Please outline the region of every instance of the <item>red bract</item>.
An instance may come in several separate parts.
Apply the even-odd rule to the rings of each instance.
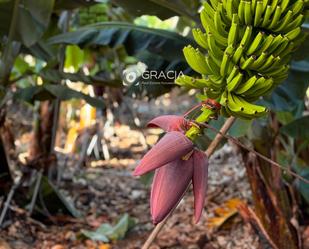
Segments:
[[[193,154],[193,159],[194,169],[192,181],[193,183],[194,198],[195,218],[195,220],[196,224],[199,220],[201,216],[204,205],[205,197],[207,192],[208,172],[208,159],[205,153],[204,153],[200,151],[195,151]]]
[[[160,167],[184,156],[190,152],[193,148],[193,144],[185,135],[181,133],[176,131],[172,131],[167,133],[143,158],[140,163],[135,170],[133,174],[136,176],[142,175]]]
[[[185,161],[181,159],[179,159],[165,165],[157,170],[156,171],[153,182],[151,194],[151,199],[150,203],[151,207],[151,212],[153,223],[156,224],[163,220],[169,213],[178,203],[181,199],[189,185],[192,178],[193,170],[193,161],[189,160]]]
[[[152,120],[148,123],[147,127],[151,128],[155,127],[157,128],[158,127],[168,132],[173,131],[178,131],[182,132],[186,129],[187,123],[183,116],[171,115],[163,115],[165,116],[160,116]]]
[[[170,115],[171,116],[163,116],[156,118],[150,122],[148,126],[153,127],[159,127],[169,132],[143,157],[138,167],[134,170],[134,175],[142,175],[155,169],[156,171],[152,186],[151,197],[151,211],[153,222],[156,224],[162,221],[180,201],[189,185],[192,178],[194,192],[195,220],[197,223],[200,218],[203,208],[207,185],[208,165],[207,156],[202,152],[194,148],[192,141],[187,138],[184,134],[185,129],[187,125],[187,121],[182,117]]]

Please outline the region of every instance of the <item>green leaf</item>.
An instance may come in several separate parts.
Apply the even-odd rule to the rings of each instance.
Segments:
[[[60,0],[56,0],[55,7],[56,10],[68,10],[77,8],[90,6],[99,2],[95,0]]]
[[[64,101],[72,99],[82,99],[91,105],[100,108],[104,107],[104,102],[100,99],[92,97],[83,93],[76,91],[64,85],[59,85],[45,84],[41,86],[33,86],[18,90],[15,94],[13,98],[32,103],[36,100],[45,101],[43,100],[58,99]]]
[[[295,70],[291,70],[288,79],[277,87],[269,98],[265,98],[265,102],[264,104],[268,106],[271,110],[276,111],[280,111],[289,112],[293,113],[294,117],[296,118],[301,116],[304,109],[304,98],[306,94],[307,89],[309,85],[308,76],[309,78],[309,72],[303,72]]]
[[[108,242],[111,240],[116,240],[123,239],[130,228],[131,228],[135,225],[135,221],[131,218],[130,218],[128,214],[124,214],[115,226],[112,226],[109,224],[104,223],[95,231],[94,232],[86,230],[81,230],[82,234],[89,238],[93,240],[96,240],[104,242]]]
[[[37,58],[42,60],[46,62],[49,62],[54,59],[55,56],[52,50],[48,45],[41,41],[39,41],[33,45],[29,47],[22,47],[22,52],[25,54],[30,54]]]
[[[70,73],[60,72],[59,70],[51,69],[43,69],[39,74],[43,79],[56,84],[60,82],[65,79],[65,80],[69,80],[73,82],[81,82],[85,84],[93,85],[98,86],[121,87],[122,86],[122,82],[118,80],[114,80],[106,79],[102,77],[98,76],[87,76],[81,72],[77,73]]]
[[[77,72],[82,65],[83,65],[85,57],[84,51],[82,50],[77,46],[76,46],[72,45],[74,46],[67,46],[66,49],[65,64],[65,68],[69,68],[73,67],[75,72]]]
[[[175,16],[184,16],[194,20],[198,20],[197,16],[196,14],[201,3],[197,0],[186,1],[182,0],[135,0],[126,1],[120,0],[111,0],[111,2],[125,9],[126,11],[135,16],[148,15],[153,15],[157,16],[162,19],[166,19]]]
[[[40,188],[40,191],[42,195],[42,200],[50,213],[55,214],[60,212],[66,214],[70,214],[76,218],[81,217],[81,215],[79,211],[75,209],[73,203],[68,200],[61,192],[58,188],[49,181],[47,177],[43,176]]]
[[[104,106],[104,102],[100,99],[92,97],[83,93],[76,91],[63,85],[57,85],[45,84],[44,87],[49,92],[57,98],[63,101],[69,100],[72,99],[83,99],[88,103],[93,106],[100,108],[102,108]]]
[[[162,56],[167,60],[171,60],[183,58],[182,50],[184,46],[190,43],[195,43],[190,39],[182,36],[176,33],[166,30],[154,29],[123,22],[108,22],[104,23],[86,26],[85,26],[75,31],[62,34],[53,37],[48,40],[50,44],[64,44],[77,45],[82,47],[97,46],[105,46],[116,47],[120,45],[123,45],[129,55],[135,55],[142,51],[147,51],[154,54]]]
[[[24,0],[21,5],[20,3],[18,9],[17,23],[16,23],[14,40],[18,41],[22,41],[24,45],[28,47],[36,43],[42,36],[44,32],[47,28],[53,10],[54,4],[54,0]],[[13,11],[14,1],[8,2],[0,2],[0,36],[6,35],[7,36],[9,32],[11,21],[13,15]]]
[[[83,235],[90,239],[94,241],[98,241],[105,242],[105,243],[109,242],[109,239],[103,234],[99,232],[94,232],[82,229],[81,232]]]
[[[306,73],[308,73],[309,71],[309,59],[305,60],[297,61],[292,61],[291,65],[291,69]]]
[[[293,121],[294,119],[294,115],[290,112],[285,112],[277,111],[276,113],[276,117],[281,124],[285,125]]]
[[[309,139],[309,128],[308,130],[309,124],[309,116],[307,116],[297,119],[290,123],[280,128],[280,131],[285,134],[294,138],[303,139]]]
[[[236,119],[235,123],[233,125],[229,131],[229,135],[230,135],[237,138],[245,136],[247,133],[252,124],[252,120],[246,120]]]
[[[300,180],[299,179],[297,186],[299,191],[307,203],[308,205],[309,203],[309,184],[306,183]],[[308,180],[309,180],[309,169],[308,167],[304,169],[303,169],[301,173],[301,176]]]
[[[151,186],[152,181],[154,176],[154,172],[150,172],[146,174],[141,176],[139,180],[146,186],[149,186],[147,187]]]

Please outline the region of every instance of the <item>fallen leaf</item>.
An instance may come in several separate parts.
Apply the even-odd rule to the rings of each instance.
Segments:
[[[222,206],[215,209],[214,212],[217,215],[214,217],[209,218],[207,224],[208,228],[219,228],[232,217],[238,213],[238,206],[243,203],[240,199],[234,198],[236,199],[231,199],[222,204]]]
[[[54,245],[54,246],[50,248],[52,249],[65,249],[65,247],[61,245]]]
[[[109,244],[103,244],[99,245],[99,248],[97,249],[111,249],[111,245]]]
[[[0,249],[12,249],[8,243],[2,239],[0,239]]]

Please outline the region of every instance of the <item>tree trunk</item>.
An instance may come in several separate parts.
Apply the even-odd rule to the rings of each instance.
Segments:
[[[6,113],[5,108],[1,108],[3,109],[0,109],[0,193],[1,195],[6,194],[9,190],[13,182],[13,181],[10,170],[9,163],[9,159],[10,153],[13,154],[14,152],[14,139],[11,132],[10,128],[6,122]]]
[[[299,249],[298,235],[297,231],[291,223],[291,221],[296,218],[293,215],[292,202],[290,198],[289,192],[287,187],[282,180],[281,171],[257,157],[253,154],[246,151],[242,150],[242,154],[253,196],[254,211],[268,235],[278,248],[283,249]],[[263,148],[263,155],[270,157],[271,153],[270,148],[268,151],[267,146]],[[257,148],[254,149],[261,153]]]
[[[52,101],[44,101],[46,102],[41,102],[39,107],[38,114],[34,121],[34,127],[32,135],[31,144],[30,143],[28,162],[29,166],[35,168],[39,170],[42,169],[47,170],[51,164],[51,163],[55,161],[55,156],[51,152],[51,147],[53,128],[54,106]]]

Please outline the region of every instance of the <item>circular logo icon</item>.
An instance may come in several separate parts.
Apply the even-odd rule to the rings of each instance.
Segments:
[[[126,85],[134,83],[137,79],[138,77],[137,72],[125,70],[123,73],[123,84]]]

